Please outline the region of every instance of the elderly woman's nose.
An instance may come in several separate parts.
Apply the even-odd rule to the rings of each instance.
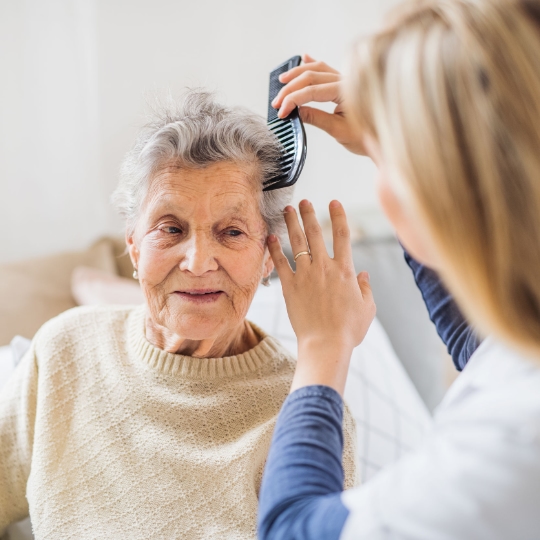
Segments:
[[[209,271],[218,270],[218,264],[215,257],[215,253],[211,241],[203,234],[193,234],[191,238],[186,242],[184,255],[180,263],[180,269],[184,271],[188,271],[193,274],[199,276]]]

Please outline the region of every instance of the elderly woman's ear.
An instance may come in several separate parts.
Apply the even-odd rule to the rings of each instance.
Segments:
[[[133,235],[128,235],[127,232],[125,238],[128,252],[133,266],[135,271],[134,276],[135,278],[135,273],[138,269],[139,255],[139,251],[135,243]]]
[[[274,268],[274,264],[269,251],[267,247],[265,247],[265,251],[263,265],[263,278],[267,280],[270,276]]]

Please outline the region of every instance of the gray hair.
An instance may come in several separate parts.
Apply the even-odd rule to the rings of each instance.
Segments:
[[[250,163],[258,166],[261,192],[259,204],[261,214],[267,226],[268,234],[282,235],[285,229],[283,209],[291,200],[294,188],[290,187],[266,192],[262,191],[263,182],[276,174],[281,145],[267,127],[263,119],[247,110],[239,107],[228,108],[216,102],[213,95],[205,90],[187,90],[182,103],[175,103],[172,99],[166,104],[158,107],[151,122],[142,129],[133,147],[127,154],[122,164],[119,183],[111,199],[124,219],[129,233],[133,231],[153,176],[163,167],[172,163],[192,168],[202,168],[215,163],[227,161],[238,163]]]

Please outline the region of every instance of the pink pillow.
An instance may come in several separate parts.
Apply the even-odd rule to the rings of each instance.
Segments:
[[[98,269],[85,266],[79,266],[74,269],[71,279],[71,289],[73,297],[78,305],[128,304],[129,305],[142,303],[144,299],[139,283],[135,280],[118,276]]]

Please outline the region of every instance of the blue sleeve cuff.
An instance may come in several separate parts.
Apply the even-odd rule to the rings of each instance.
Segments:
[[[341,395],[331,387],[323,385],[311,385],[309,386],[301,387],[293,392],[287,397],[283,407],[287,404],[306,398],[316,397],[317,398],[322,398],[331,402],[342,410],[343,408],[343,401]]]

